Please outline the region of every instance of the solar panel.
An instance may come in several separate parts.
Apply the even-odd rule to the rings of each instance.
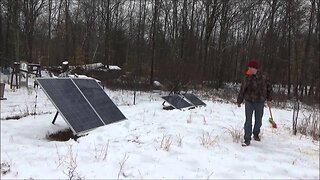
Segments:
[[[191,107],[192,105],[186,101],[180,96],[177,94],[173,94],[175,95],[161,97],[172,106],[177,109],[188,108],[186,107]]]
[[[206,106],[206,104],[193,94],[189,93],[185,93],[187,94],[183,94],[183,95],[189,102],[195,106]]]
[[[70,78],[38,78],[37,81],[39,83],[43,90],[65,120],[69,125],[72,130],[75,134],[93,129],[104,125],[104,124],[94,110],[90,105],[74,83]]]
[[[105,124],[109,124],[118,121],[122,120],[126,118],[108,96],[97,82],[93,79],[72,79],[86,98],[101,118]]]

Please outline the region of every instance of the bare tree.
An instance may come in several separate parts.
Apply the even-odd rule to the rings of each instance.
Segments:
[[[273,83],[285,86],[287,95],[298,94],[303,98],[307,94],[311,96],[320,97],[319,83],[315,75],[319,73],[319,0],[294,0],[290,1],[276,0],[260,0],[256,1],[244,0],[184,0],[180,1],[146,0],[101,0],[95,1],[81,0],[19,0],[15,1],[5,0],[0,0],[0,57],[6,59],[10,62],[17,60],[35,61],[38,57],[42,58],[44,64],[53,65],[59,65],[61,61],[68,60],[75,64],[98,62],[102,62],[107,65],[114,64],[121,66],[127,71],[134,72],[135,76],[149,77],[149,85],[156,79],[170,83],[185,82],[195,85],[199,83],[221,88],[225,82],[238,82],[242,76],[247,61],[252,58],[256,58],[261,62],[263,71],[267,71]]]
[[[205,77],[207,76],[207,72],[208,70],[206,64],[208,63],[207,61],[209,49],[208,50],[209,45],[209,41],[212,34],[213,29],[216,24],[217,20],[218,20],[219,8],[221,4],[217,1],[219,0],[213,0],[213,2],[211,1],[205,1],[206,22],[205,27],[204,47],[204,53],[202,67],[202,73],[203,77]]]
[[[158,12],[159,0],[154,0],[153,12],[152,29],[152,41],[151,39],[152,47],[151,63],[150,68],[150,83],[151,87],[153,85],[154,77],[154,63],[156,55],[156,40],[157,28]]]
[[[24,30],[26,39],[25,38],[24,45],[24,51],[26,55],[27,61],[32,62],[33,60],[32,51],[33,53],[33,46],[34,34],[35,24],[37,19],[42,12],[42,8],[43,8],[45,3],[44,0],[24,0],[23,3],[24,26]]]
[[[2,20],[3,8],[2,1],[0,0],[0,58],[3,56],[4,52],[4,45],[3,40],[4,42],[3,33],[3,27],[2,29],[3,25]],[[2,60],[0,61],[2,62]],[[2,65],[2,63],[0,64]]]
[[[53,8],[52,0],[48,0],[48,35],[47,44],[48,42],[47,47],[47,65],[50,65],[48,66],[52,65],[50,56],[50,52],[51,46],[50,47],[51,40],[52,20],[52,6]]]

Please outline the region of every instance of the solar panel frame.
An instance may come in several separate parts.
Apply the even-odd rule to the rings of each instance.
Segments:
[[[123,120],[127,119],[126,118],[114,103],[111,99],[105,92],[101,86],[93,79],[86,79],[72,78],[73,81],[85,98],[95,111],[99,117],[100,117],[104,124],[109,124]]]
[[[99,116],[95,111],[79,89],[76,85],[71,79],[71,78],[37,78],[36,80],[46,95],[52,103],[69,126],[73,132],[75,134],[84,133],[101,126],[105,125],[101,118]],[[93,112],[95,113],[93,115],[91,112],[91,117],[86,114],[84,117],[86,118],[87,117],[91,119],[93,117],[97,121],[88,121],[91,122],[96,122],[95,126],[86,126],[87,128],[78,129],[80,128],[74,123],[75,121],[69,117],[67,117],[68,113],[68,108],[66,109],[61,107],[60,103],[56,102],[51,98],[56,96],[50,92],[50,88],[44,87],[45,84],[42,83],[49,79],[50,79],[52,85],[52,80],[55,81],[61,81],[65,80],[70,81],[77,91],[73,91],[73,93],[77,93],[78,92],[81,96],[76,97],[79,98],[84,98],[81,100],[85,100],[82,102],[87,102],[81,105],[89,105],[90,108],[86,107]],[[77,103],[68,103],[72,104],[76,106],[78,106],[81,104]],[[68,102],[68,98],[62,98],[60,99],[67,100]],[[64,93],[60,93],[63,95],[69,97]],[[74,113],[76,114],[75,115],[71,115],[76,117],[77,113]],[[55,87],[59,85],[55,84],[54,84]],[[69,101],[71,100],[74,98],[70,98]],[[67,90],[72,90],[72,88],[71,88]],[[78,99],[77,99],[77,101],[82,101]],[[86,123],[80,125],[81,126],[82,126]],[[87,124],[92,125],[88,123],[87,123]],[[82,115],[81,118],[83,118]],[[82,108],[81,111],[83,110]]]
[[[190,93],[184,93],[186,94],[182,94],[187,100],[189,102],[193,105],[198,107],[199,106],[206,106],[206,104],[196,96],[194,94]]]
[[[173,107],[176,109],[184,109],[190,107],[190,108],[194,106],[185,100],[184,99],[183,97],[177,94],[174,94],[172,95],[160,97],[162,98]],[[179,100],[178,103],[179,104],[174,105],[175,103],[176,101],[174,100],[175,102],[171,101],[172,99],[173,98],[177,98]],[[183,105],[180,103],[184,103]]]

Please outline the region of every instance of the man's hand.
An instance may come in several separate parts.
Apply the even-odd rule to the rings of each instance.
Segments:
[[[267,106],[271,108],[271,105],[272,107],[271,101],[267,101]]]

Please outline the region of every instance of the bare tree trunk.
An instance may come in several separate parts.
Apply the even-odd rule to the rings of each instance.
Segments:
[[[209,42],[211,35],[213,29],[216,24],[216,22],[218,19],[218,1],[216,0],[214,0],[213,4],[210,4],[213,2],[207,1],[206,8],[206,13],[207,18],[206,21],[205,34],[204,45],[204,49],[203,66],[202,64],[203,70],[202,69],[203,74],[203,77],[206,77],[208,72],[207,67],[208,62],[207,64]],[[209,7],[213,6],[212,7],[212,8]]]
[[[51,34],[52,20],[51,22],[52,18],[52,0],[49,0],[48,3],[48,40],[47,44],[48,42],[47,47],[47,65],[51,66],[52,65],[51,62],[50,54],[51,44],[50,46],[51,42]]]
[[[6,24],[6,31],[5,42],[4,46],[5,44],[4,56],[8,58],[10,56],[9,53],[9,44],[10,28],[11,26],[9,22],[10,22],[9,13],[8,11],[7,15]],[[9,7],[8,8],[9,10]]]
[[[288,97],[290,97],[291,93],[290,95],[291,89],[291,1],[288,1],[287,10],[288,26],[288,62],[287,66],[288,70],[287,85],[288,86],[287,93]]]
[[[215,86],[216,86],[216,89],[220,88],[222,86],[224,75],[225,67],[224,69],[226,58],[225,60],[226,44],[228,32],[228,11],[230,10],[229,7],[229,0],[225,0],[223,3],[222,8],[221,20],[220,27],[221,28],[220,31],[218,47],[218,70],[216,78],[217,82]]]
[[[299,45],[298,45],[299,43],[296,37],[294,37],[294,66],[293,65],[294,69],[293,74],[294,72],[293,76],[294,80],[293,83],[294,90],[293,88],[295,98],[297,99],[301,99],[299,97],[298,91],[298,87],[299,79],[301,75],[300,76],[299,63],[298,57],[299,55]],[[294,27],[293,27],[293,29],[296,29]],[[294,31],[296,30],[294,30],[292,30]]]
[[[24,0],[23,13],[25,18],[24,27],[25,33],[24,52],[26,55],[28,61],[31,62],[33,61],[33,57],[32,52],[33,54],[33,46],[34,34],[35,24],[38,17],[41,14],[43,6],[44,6],[44,0]]]
[[[140,41],[139,40],[140,47],[141,49],[145,49],[144,40],[145,31],[146,27],[145,28],[146,24],[146,22],[147,12],[146,14],[147,8],[147,0],[144,0],[143,11],[141,26],[140,39],[139,37]],[[142,73],[143,63],[144,63],[143,59],[145,59],[145,55],[146,53],[145,51],[141,51],[140,61],[139,65],[140,69],[141,74]]]
[[[134,56],[130,55],[133,54],[131,50],[135,38],[134,37],[134,26],[135,22],[133,14],[135,10],[135,3],[136,5],[135,1],[130,1],[130,5],[128,6],[130,6],[129,10],[130,8],[129,19],[129,43],[128,41],[127,46],[125,62],[127,65],[129,62],[130,61],[136,61],[134,57]]]
[[[62,61],[68,60],[69,56],[69,51],[70,53],[69,48],[69,25],[70,27],[69,22],[70,22],[69,19],[69,5],[70,1],[69,0],[65,0],[65,27],[64,35],[65,37],[65,48],[64,46],[65,51],[64,56],[64,60]]]
[[[105,63],[107,66],[107,68],[109,68],[110,62],[110,31],[111,28],[109,27],[111,26],[110,19],[111,17],[110,0],[107,0],[107,2],[103,2],[104,4],[104,8],[106,12],[105,13],[107,17],[106,16],[105,25],[105,39],[104,37],[105,46],[104,53]]]
[[[183,16],[182,19],[183,19],[181,31],[181,35],[180,50],[180,56],[179,54],[180,60],[183,60],[184,52],[184,46],[185,40],[186,36],[185,38],[185,33],[187,29],[187,0],[184,0],[183,4],[182,15]]]
[[[313,29],[313,24],[315,9],[315,0],[310,0],[311,2],[311,10],[310,15],[308,28],[308,32],[306,40],[306,43],[304,51],[304,56],[302,60],[301,67],[302,71],[301,72],[301,76],[299,84],[302,89],[307,83],[306,81],[308,80],[307,75],[308,72],[306,71],[304,71],[306,65],[309,65],[310,54],[311,40],[311,36]],[[301,90],[300,94],[302,98],[303,96],[303,90]]]
[[[2,16],[3,12],[2,8],[2,4],[1,0],[0,1],[0,58],[4,53],[4,48],[2,47],[4,47],[3,43],[4,45],[3,41],[4,43],[3,33],[2,26],[3,28],[2,20]],[[1,65],[3,66],[2,62]]]
[[[154,85],[153,84],[154,78],[154,65],[156,49],[156,36],[157,30],[158,8],[158,1],[160,0],[155,0],[154,3],[154,9],[152,25],[153,30],[152,35],[152,52],[151,61],[150,80],[150,86]]]
[[[58,7],[58,11],[57,22],[57,29],[58,29],[61,23],[61,14],[63,2],[65,0],[60,0]]]
[[[279,7],[278,2],[278,0],[269,0],[267,1],[271,10],[269,16],[269,25],[268,30],[266,35],[265,46],[266,51],[265,58],[263,62],[264,67],[264,71],[266,71],[270,76],[271,74],[271,79],[273,79],[273,74],[276,74],[276,69],[278,68],[274,68],[275,54],[276,56],[277,46],[277,35],[275,32],[275,19],[278,18],[276,15],[277,12]]]
[[[143,62],[142,58],[143,59],[142,53],[144,36],[145,22],[146,0],[144,0],[144,3],[142,3],[142,0],[139,0],[139,13],[137,33],[137,45],[138,43],[137,52],[137,59],[138,57],[137,64],[138,62],[137,67],[138,65],[137,73],[138,75],[142,75]]]
[[[15,61],[19,61],[20,55],[20,36],[19,29],[20,31],[19,22],[19,18],[20,8],[19,1],[14,1],[13,8],[13,20],[14,36],[14,42],[15,48],[14,59]]]
[[[178,15],[178,0],[173,0],[173,10],[172,29],[172,36],[173,50],[173,56],[174,62],[177,62],[179,57],[178,36],[179,38],[178,31],[179,33],[178,20],[179,22]],[[178,78],[177,76],[176,81]]]
[[[315,43],[314,48],[315,49],[314,56],[315,62],[317,62],[317,65],[313,66],[313,74],[315,75],[317,74],[319,78],[320,70],[320,0],[319,0],[315,3],[317,4],[316,8],[317,12],[317,16],[315,36],[317,36],[317,43]],[[320,99],[320,79],[314,76],[313,77],[313,81],[316,84],[314,90],[315,97],[318,99]]]

